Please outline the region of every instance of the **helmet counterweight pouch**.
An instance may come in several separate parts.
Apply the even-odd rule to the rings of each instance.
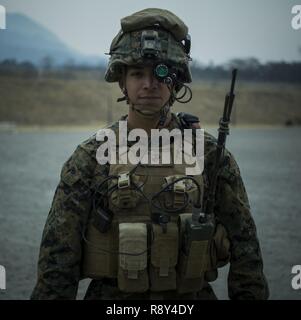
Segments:
[[[141,29],[153,27],[155,25],[159,25],[173,34],[174,38],[178,41],[183,40],[186,36],[188,32],[188,28],[184,22],[171,12],[167,10],[153,8],[149,8],[137,12],[129,16],[125,17],[121,19],[121,25],[123,32],[130,32]]]
[[[130,293],[137,292],[144,292],[148,290],[149,286],[147,267],[147,225],[144,223],[119,223],[119,257],[118,280],[118,286],[121,291]]]
[[[150,280],[151,284],[151,291],[155,291],[176,290],[176,272],[175,268],[177,263],[178,255],[178,228],[177,224],[173,222],[169,222],[166,228],[166,232],[163,232],[162,226],[158,224],[153,224],[153,240],[151,248]]]

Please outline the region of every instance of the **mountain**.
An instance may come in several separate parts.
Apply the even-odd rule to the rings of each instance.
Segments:
[[[6,19],[6,30],[0,30],[0,61],[6,59],[15,59],[19,62],[24,61],[29,61],[35,64],[40,64],[45,57],[51,57],[55,65],[61,65],[67,62],[73,61],[76,64],[94,65],[99,64],[104,64],[106,60],[101,57],[84,55],[69,47],[52,32],[45,27],[26,16],[22,14],[14,13],[8,13]]]

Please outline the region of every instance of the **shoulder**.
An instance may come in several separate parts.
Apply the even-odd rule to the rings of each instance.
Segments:
[[[76,149],[74,154],[79,160],[83,160],[88,158],[92,160],[92,161],[96,161],[96,154],[97,150],[104,141],[100,141],[98,138],[98,135],[100,131],[109,129],[115,132],[118,130],[118,121],[117,121],[104,128],[101,128],[87,139],[81,143],[80,143]]]
[[[97,132],[96,132],[85,140],[78,144],[75,150],[64,164],[61,173],[61,179],[69,184],[73,184],[76,180],[82,179],[82,180],[91,178],[94,173],[98,163],[96,157],[97,150],[103,142],[97,139]],[[113,131],[116,126],[116,123],[114,123],[106,128],[112,128]],[[102,169],[105,170],[105,168]]]

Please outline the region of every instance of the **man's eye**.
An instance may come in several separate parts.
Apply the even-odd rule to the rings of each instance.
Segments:
[[[142,76],[142,72],[140,71],[133,71],[132,73],[131,71],[131,76],[136,76],[134,77],[141,76]]]

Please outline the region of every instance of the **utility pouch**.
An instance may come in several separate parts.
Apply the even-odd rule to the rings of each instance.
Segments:
[[[204,274],[207,270],[210,257],[209,256],[209,244],[213,235],[214,225],[209,221],[205,223],[193,225],[191,222],[191,215],[184,214],[180,216],[181,226],[182,244],[177,275],[178,279],[177,289],[179,293],[183,293],[199,291],[203,284],[204,278]]]
[[[149,286],[149,282],[147,270],[147,225],[144,223],[119,223],[119,257],[118,280],[118,286],[121,291],[133,293],[136,292],[144,292],[148,290]]]
[[[104,277],[117,278],[118,256],[117,252],[118,250],[118,243],[117,228],[113,225],[105,233],[101,233],[98,229],[95,228],[91,222],[88,225],[85,240],[83,247],[83,252],[82,277],[85,278],[100,279]]]
[[[173,222],[168,222],[164,231],[161,225],[157,224],[152,224],[153,235],[153,239],[151,249],[150,279],[151,287],[151,291],[157,291],[176,290],[176,272],[175,267],[177,263],[178,255],[178,228],[177,224]]]

